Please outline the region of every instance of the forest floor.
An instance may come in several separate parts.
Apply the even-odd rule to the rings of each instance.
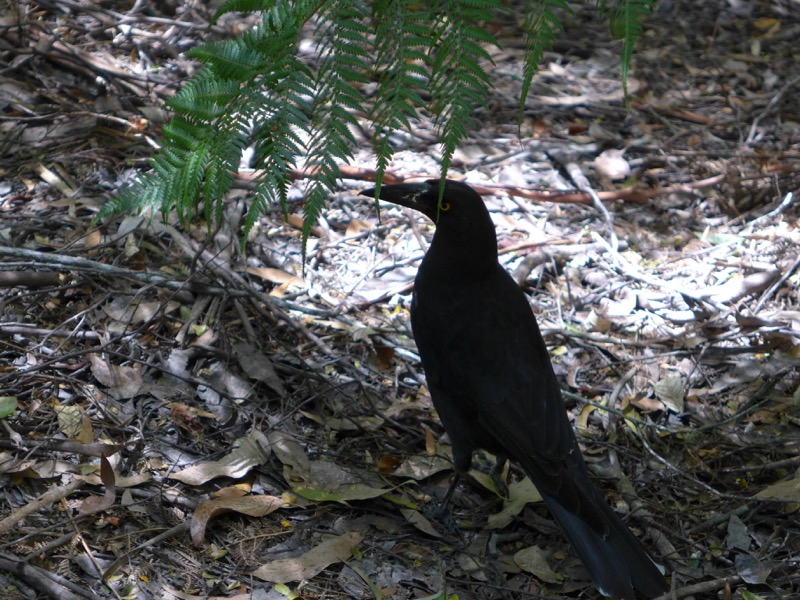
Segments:
[[[375,164],[366,138],[309,240],[306,265],[301,257],[302,178],[291,189],[289,219],[275,206],[239,247],[241,217],[248,200],[247,172],[227,200],[224,224],[207,245],[204,223],[191,228],[135,216],[92,222],[99,208],[146,163],[165,118],[163,104],[198,68],[181,53],[212,37],[229,38],[243,23],[229,15],[208,32],[209,10],[200,2],[117,3],[55,0],[4,4],[0,27],[0,596],[7,598],[585,598],[600,597],[532,488],[512,465],[507,499],[490,486],[491,456],[476,456],[474,477],[460,484],[447,519],[432,516],[453,475],[448,443],[430,401],[407,320],[412,282],[433,224],[399,209],[359,199]],[[800,201],[800,2],[666,2],[646,21],[633,61],[629,105],[623,101],[617,42],[585,11],[572,16],[534,81],[521,129],[517,124],[522,45],[513,17],[493,24],[504,48],[493,50],[493,100],[476,114],[481,126],[458,151],[450,175],[471,182],[483,194],[497,227],[501,260],[528,294],[549,348],[587,461],[604,495],[669,572],[673,598],[800,598]],[[422,118],[413,135],[400,135],[391,175],[399,179],[436,177],[438,158],[434,126]],[[594,204],[578,173],[597,191],[605,210]]]

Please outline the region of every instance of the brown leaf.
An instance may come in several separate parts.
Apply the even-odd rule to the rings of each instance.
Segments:
[[[192,517],[190,528],[191,537],[194,544],[198,546],[203,545],[206,528],[212,519],[227,512],[236,512],[254,517],[262,517],[288,505],[287,501],[282,497],[264,495],[263,496],[229,497],[218,498],[200,503]]]
[[[676,413],[681,414],[684,410],[684,398],[685,394],[683,378],[678,374],[673,373],[667,375],[654,384],[654,390],[657,397],[669,409]]]
[[[247,267],[246,272],[261,278],[272,283],[280,285],[284,284],[299,289],[304,289],[307,284],[302,278],[279,269],[267,267]]]
[[[755,497],[772,499],[796,503],[800,502],[800,478],[794,478],[779,482],[768,487],[757,494]]]
[[[114,365],[96,353],[90,353],[87,357],[91,365],[92,373],[99,383],[107,387],[110,394],[117,400],[130,398],[138,394],[144,385],[141,375],[141,367],[137,365],[132,367]]]
[[[116,495],[115,476],[113,469],[107,458],[104,455],[101,459],[101,480],[106,489],[105,494],[101,496],[92,495],[83,500],[78,511],[82,514],[104,510],[111,507],[114,503]]]
[[[352,549],[362,541],[362,534],[351,532],[327,539],[301,556],[292,558],[275,560],[263,565],[254,571],[253,575],[258,578],[267,581],[284,583],[311,579],[332,564],[347,560],[352,554]]]
[[[358,219],[352,219],[347,226],[345,235],[348,237],[354,236],[364,231],[368,231],[374,229],[374,225],[370,222]]]
[[[249,378],[266,383],[271,388],[277,393],[283,396],[287,394],[282,378],[278,374],[273,365],[272,361],[263,353],[256,348],[249,344],[244,342],[238,342],[233,347],[234,353],[240,365]]]
[[[401,461],[398,457],[394,456],[386,455],[382,455],[379,459],[377,465],[377,469],[379,473],[386,474],[390,474],[395,472],[400,465]]]
[[[547,583],[559,583],[561,579],[550,567],[547,561],[547,553],[543,551],[537,546],[532,546],[518,551],[513,557],[515,564],[525,571],[532,574],[538,579]]]
[[[199,485],[217,477],[229,477],[235,479],[245,476],[252,468],[265,463],[269,456],[269,443],[264,435],[258,431],[254,431],[249,437],[241,439],[239,447],[232,450],[228,455],[217,461],[210,461],[189,467],[179,472],[171,474],[167,477],[193,485]]]

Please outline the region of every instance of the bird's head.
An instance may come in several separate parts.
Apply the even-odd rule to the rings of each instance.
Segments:
[[[449,180],[445,181],[445,189],[440,202],[440,180],[432,179],[427,181],[418,183],[406,183],[381,186],[379,199],[385,201],[414,209],[424,214],[439,225],[449,222],[468,220],[474,222],[489,221],[488,212],[479,194],[466,184]],[[376,189],[361,191],[361,195],[375,198]]]

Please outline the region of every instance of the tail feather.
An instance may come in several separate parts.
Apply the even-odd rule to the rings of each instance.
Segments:
[[[643,546],[627,527],[606,503],[599,499],[596,505],[601,507],[609,527],[608,535],[602,536],[578,516],[568,511],[553,497],[545,497],[545,502],[556,520],[566,534],[573,548],[589,572],[598,590],[604,595],[620,600],[635,600],[635,590],[649,598],[654,598],[669,590],[663,575],[663,568],[652,560]]]

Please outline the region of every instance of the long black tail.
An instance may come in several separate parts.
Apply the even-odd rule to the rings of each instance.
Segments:
[[[598,590],[604,595],[621,600],[635,600],[635,590],[647,598],[654,598],[664,593],[669,589],[663,574],[663,569],[652,560],[643,546],[616,514],[602,499],[596,498],[596,504],[609,524],[609,533],[603,537],[578,516],[566,510],[555,497],[544,496],[545,503],[567,536],[575,552],[580,558],[589,572]]]

